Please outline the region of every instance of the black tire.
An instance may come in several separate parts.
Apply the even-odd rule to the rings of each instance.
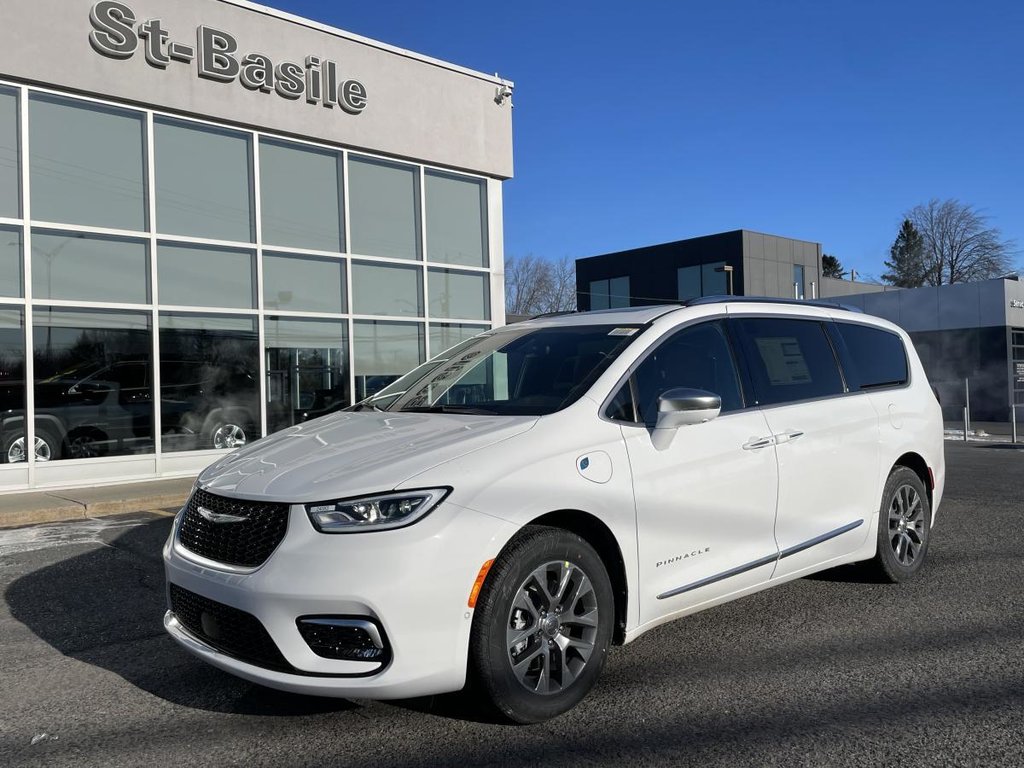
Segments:
[[[876,556],[869,564],[870,569],[880,578],[895,583],[906,581],[915,575],[922,567],[928,550],[931,536],[931,512],[929,498],[923,482],[915,472],[907,467],[896,466],[890,474],[884,489],[880,506]]]
[[[106,435],[94,429],[84,428],[72,432],[67,435],[62,448],[64,456],[70,459],[93,458],[105,455],[109,444]]]
[[[593,687],[603,667],[612,638],[615,619],[613,594],[606,568],[597,552],[582,537],[561,529],[542,526],[527,526],[506,546],[491,569],[479,597],[473,621],[470,649],[470,670],[473,683],[507,719],[520,723],[535,723],[555,717],[577,705]],[[514,661],[520,662],[519,673],[513,670]],[[531,600],[532,613],[524,601]]]
[[[55,460],[60,458],[60,441],[46,429],[36,428],[36,461],[43,461]],[[3,441],[2,450],[2,463],[9,463],[25,461],[28,456],[24,453],[25,431],[20,429],[13,433]],[[16,458],[12,460],[11,455],[21,453],[22,458]],[[20,451],[16,448],[16,444],[20,444]]]

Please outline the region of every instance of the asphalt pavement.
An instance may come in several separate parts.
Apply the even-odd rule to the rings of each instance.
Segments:
[[[947,445],[948,484],[926,567],[916,580],[899,586],[868,582],[857,569],[843,568],[799,580],[663,626],[626,647],[614,649],[598,686],[576,710],[543,725],[515,726],[494,723],[463,694],[400,702],[347,701],[295,696],[254,686],[209,667],[180,650],[161,630],[164,596],[160,550],[171,523],[169,517],[147,513],[0,531],[0,766],[202,765],[475,766],[702,766],[1024,765],[1024,452],[1005,445]]]

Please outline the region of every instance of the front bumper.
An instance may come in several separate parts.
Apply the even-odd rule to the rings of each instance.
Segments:
[[[351,534],[321,534],[314,529],[302,505],[291,505],[286,536],[267,561],[256,569],[220,568],[189,553],[177,542],[177,520],[163,552],[167,582],[255,617],[262,624],[293,672],[265,668],[229,655],[187,628],[169,609],[163,626],[180,645],[211,664],[243,678],[275,688],[313,695],[366,698],[403,698],[458,690],[464,685],[472,612],[466,602],[481,564],[495,556],[514,531],[512,524],[445,501],[421,521],[397,530]],[[312,615],[362,616],[379,623],[390,643],[388,664],[325,658],[314,653],[298,631],[297,618]]]

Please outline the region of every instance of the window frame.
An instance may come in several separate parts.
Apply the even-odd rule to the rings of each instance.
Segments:
[[[700,317],[670,328],[661,336],[653,341],[630,365],[626,372],[619,378],[606,397],[602,400],[599,412],[599,419],[615,424],[649,429],[653,427],[641,420],[636,379],[635,375],[640,366],[663,345],[672,342],[678,335],[701,325],[710,324],[717,324],[727,345],[734,365],[741,402],[740,408],[722,412],[717,418],[723,418],[748,411],[757,406],[753,399],[753,390],[750,382],[746,361],[739,348],[739,342],[727,317],[723,316]],[[614,418],[609,415],[609,409],[622,388],[628,384],[634,419],[630,421]]]
[[[827,317],[782,313],[752,313],[729,317],[734,328],[741,352],[746,362],[751,387],[750,392],[753,405],[762,409],[780,407],[843,397],[861,392],[851,390],[848,383],[847,373],[832,337],[829,327],[834,321],[831,317]],[[818,325],[832,354],[842,388],[842,392],[762,404],[758,399],[753,373],[754,362],[750,360],[755,351],[753,347],[754,342],[741,323],[747,320],[780,320],[800,322],[810,322]]]
[[[858,322],[844,319],[840,320],[833,319],[829,323],[827,329],[831,342],[836,353],[847,385],[848,393],[852,395],[909,388],[913,384],[914,380],[907,344],[901,336],[894,331],[868,323]],[[903,352],[906,369],[906,380],[899,384],[872,386],[862,388],[859,380],[860,370],[842,335],[840,324],[852,325],[873,330],[893,336],[900,342]],[[852,380],[857,383],[856,390],[851,385]]]

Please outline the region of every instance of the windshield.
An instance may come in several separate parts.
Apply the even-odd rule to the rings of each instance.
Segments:
[[[640,326],[587,325],[539,328],[507,329],[478,336],[455,347],[398,380],[362,405],[389,411],[441,412],[497,415],[544,415],[564,408],[579,398],[640,331]]]

